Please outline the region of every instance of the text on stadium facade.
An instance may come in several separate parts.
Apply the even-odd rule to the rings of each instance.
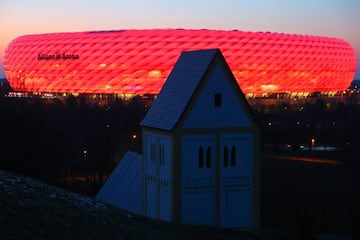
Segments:
[[[39,53],[37,57],[38,60],[77,60],[79,59],[79,55],[77,54],[65,54],[67,53],[59,54],[61,53],[53,54],[45,54]]]

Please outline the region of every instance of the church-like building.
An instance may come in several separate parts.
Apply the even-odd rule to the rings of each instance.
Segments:
[[[141,186],[138,184],[129,191],[138,191],[141,202],[140,213],[152,218],[184,224],[209,225],[253,231],[259,227],[259,129],[247,102],[222,54],[219,49],[204,50],[183,52],[178,60],[154,103],[141,123],[142,128],[143,152],[142,158],[138,155],[138,161],[142,162]],[[119,181],[119,175],[116,170],[98,193],[97,199],[123,207],[125,204],[114,204],[114,202],[126,203],[126,194],[116,194],[116,185],[130,185],[125,183],[126,179]],[[128,171],[139,172],[133,169]]]

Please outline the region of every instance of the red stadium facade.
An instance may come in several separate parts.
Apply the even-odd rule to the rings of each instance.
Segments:
[[[21,36],[11,42],[5,52],[4,65],[7,78],[12,88],[17,91],[30,92],[63,93],[137,94],[157,94],[165,81],[182,51],[215,48],[220,48],[242,90],[246,94],[262,95],[276,93],[294,93],[327,92],[343,90],[349,86],[354,77],[356,63],[354,51],[350,45],[341,39],[324,37],[274,33],[213,30],[196,30],[170,29],[168,30],[125,30],[42,34]]]

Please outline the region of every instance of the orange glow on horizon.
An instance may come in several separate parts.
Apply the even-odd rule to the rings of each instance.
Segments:
[[[332,165],[342,165],[344,164],[340,161],[332,159],[312,158],[308,157],[290,156],[271,155],[266,155],[265,158],[279,160],[284,160],[297,161],[313,163],[325,164]]]

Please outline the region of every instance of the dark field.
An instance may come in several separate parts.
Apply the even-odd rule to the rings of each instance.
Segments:
[[[297,161],[267,159],[263,159],[261,171],[262,182],[261,197],[261,215],[263,228],[268,229],[288,230],[299,232],[306,235],[331,234],[360,235],[360,172],[359,163],[350,162],[339,165],[320,164]]]

